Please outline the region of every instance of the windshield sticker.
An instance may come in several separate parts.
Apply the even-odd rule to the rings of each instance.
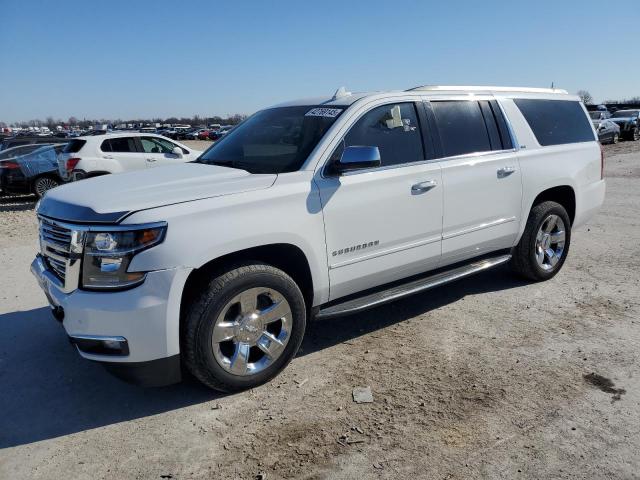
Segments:
[[[342,109],[328,108],[314,108],[305,114],[305,116],[326,117],[330,118],[334,118],[341,113]]]

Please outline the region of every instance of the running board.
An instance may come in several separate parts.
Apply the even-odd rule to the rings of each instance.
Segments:
[[[477,261],[442,272],[381,291],[333,305],[320,309],[315,318],[322,320],[360,312],[384,304],[455,281],[508,262],[511,258],[510,253]]]

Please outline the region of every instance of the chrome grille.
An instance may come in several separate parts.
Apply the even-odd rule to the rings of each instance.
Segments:
[[[40,228],[39,228],[41,252],[47,264],[56,275],[64,282],[69,258],[70,258],[70,248],[72,236],[72,231],[56,222],[40,216]]]

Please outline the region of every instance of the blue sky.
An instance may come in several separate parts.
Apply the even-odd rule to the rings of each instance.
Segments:
[[[249,113],[274,103],[293,98],[330,94],[342,84],[352,91],[402,89],[421,84],[487,84],[533,86],[555,85],[573,92],[585,88],[598,100],[640,95],[640,62],[636,53],[640,31],[640,8],[621,8],[621,4],[593,0],[465,1],[272,1],[78,1],[0,0],[0,121],[11,122],[48,117],[129,118]]]

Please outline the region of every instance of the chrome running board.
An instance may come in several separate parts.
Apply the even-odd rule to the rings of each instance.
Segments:
[[[321,320],[360,312],[384,304],[452,282],[508,262],[511,258],[510,253],[477,261],[419,279],[381,291],[376,292],[365,296],[349,300],[320,309],[315,318]]]

